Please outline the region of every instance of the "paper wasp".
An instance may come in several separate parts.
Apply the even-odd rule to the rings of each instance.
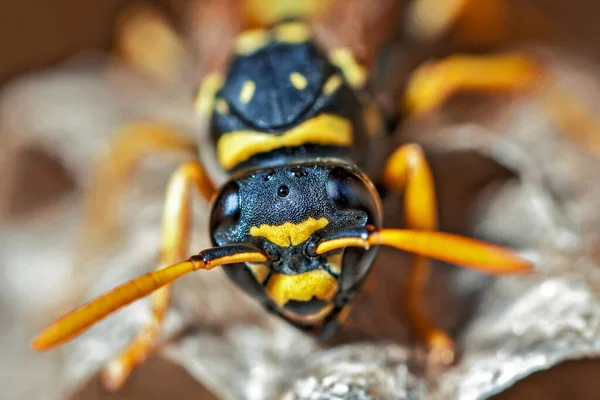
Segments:
[[[325,52],[313,36],[309,25],[299,20],[285,20],[279,23],[242,32],[235,44],[236,51],[226,72],[206,75],[196,101],[198,112],[209,116],[213,149],[222,170],[229,174],[229,181],[217,189],[199,158],[184,164],[172,175],[165,204],[160,268],[114,289],[57,321],[35,338],[32,346],[40,351],[68,341],[114,311],[152,293],[153,317],[126,350],[108,366],[106,383],[119,388],[135,365],[143,361],[156,345],[169,300],[169,284],[190,272],[221,267],[233,281],[273,312],[301,330],[325,337],[333,333],[348,313],[353,297],[371,268],[379,245],[414,253],[407,308],[417,333],[445,363],[454,357],[453,342],[446,333],[429,323],[423,315],[422,280],[418,279],[428,267],[428,257],[496,274],[519,273],[531,270],[531,264],[508,249],[451,234],[437,232],[436,200],[432,174],[420,147],[409,143],[392,152],[379,176],[369,176],[362,170],[372,159],[383,155],[374,153],[371,144],[384,125],[376,119],[366,86],[367,72],[346,47]],[[188,258],[190,190],[197,190],[211,205],[210,234],[214,246]],[[407,229],[386,229],[377,184],[390,190],[405,190],[405,212]],[[175,143],[163,132],[149,132],[147,136],[136,139],[167,147]]]

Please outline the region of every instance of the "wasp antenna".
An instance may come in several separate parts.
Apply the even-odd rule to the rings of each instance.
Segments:
[[[316,253],[321,254],[344,247],[368,247],[372,245],[384,245],[426,257],[470,268],[491,274],[511,274],[528,272],[533,269],[533,265],[510,249],[500,246],[452,234],[435,231],[407,230],[403,229],[377,229],[367,227],[359,234],[356,229],[349,230],[347,236],[342,232],[338,232],[333,239],[321,241],[317,246]]]
[[[253,246],[243,245],[233,245],[209,249],[187,260],[153,272],[148,273],[132,280],[104,294],[61,318],[44,330],[34,338],[31,345],[36,350],[40,351],[49,349],[68,341],[82,333],[94,324],[123,307],[150,294],[160,288],[175,281],[188,273],[201,269],[210,269],[223,264],[246,262],[264,262],[268,258],[266,254]]]
[[[200,268],[197,262],[188,260],[160,270],[138,277],[112,290],[83,306],[66,315],[45,329],[32,340],[32,347],[39,351],[49,349],[65,342],[80,334],[92,325],[121,308],[135,301],[148,295],[163,286],[174,281],[186,274]]]

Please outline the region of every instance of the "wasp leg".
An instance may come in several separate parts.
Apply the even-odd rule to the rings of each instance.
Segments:
[[[149,76],[165,82],[172,83],[178,79],[187,55],[181,38],[169,24],[165,15],[157,8],[146,2],[133,4],[119,14],[115,28],[116,43],[115,52],[119,57],[140,72],[145,73]]]
[[[417,0],[410,4],[408,11],[408,26],[412,35],[422,40],[431,40],[440,36],[446,32],[456,21],[461,15],[468,5],[469,0]]]
[[[412,144],[399,147],[390,157],[384,171],[384,181],[387,187],[398,190],[405,190],[405,223],[409,229],[430,230],[437,230],[437,208],[435,196],[435,190],[432,173],[419,145]],[[436,363],[449,364],[453,362],[454,356],[454,342],[447,333],[430,322],[425,311],[424,292],[430,270],[430,260],[426,257],[415,255],[412,260],[407,286],[406,306],[409,318],[416,331],[417,335],[426,342],[430,351],[431,361]]]
[[[144,121],[136,121],[121,127],[107,146],[108,150],[96,162],[92,174],[90,185],[86,191],[82,239],[77,249],[76,263],[84,260],[91,250],[107,245],[115,240],[119,225],[119,206],[120,194],[125,191],[140,159],[152,153],[172,151],[186,151],[191,153],[196,151],[195,142],[185,137],[177,135],[173,130],[166,126]]]
[[[190,213],[191,209],[190,198],[192,184],[209,201],[215,190],[199,161],[190,161],[179,168],[173,175],[168,186],[162,224],[162,240],[159,266],[158,270],[178,262],[185,258],[188,252],[190,229]],[[131,371],[137,364],[142,363],[155,346],[160,336],[161,328],[168,307],[170,295],[169,286],[164,286],[153,293],[151,298],[153,310],[151,320],[145,325],[123,353],[108,364],[103,373],[103,383],[108,389],[115,390],[121,388]]]
[[[441,61],[422,64],[412,75],[407,85],[404,100],[405,111],[412,115],[424,114],[433,110],[439,106],[456,92],[463,90],[490,91],[509,91],[522,89],[533,83],[540,74],[540,68],[532,59],[523,54],[503,54],[487,56],[478,56],[458,55],[449,57]]]
[[[508,5],[505,0],[416,0],[408,9],[408,26],[412,35],[421,40],[433,40],[439,38],[455,27],[462,42],[466,42],[474,44],[493,44],[499,42],[508,36],[509,24],[508,18],[509,14]]]

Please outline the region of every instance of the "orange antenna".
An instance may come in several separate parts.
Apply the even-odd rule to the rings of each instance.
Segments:
[[[376,229],[371,226],[357,235],[356,229],[347,236],[342,232],[337,233],[335,238],[321,241],[317,246],[316,253],[321,254],[344,247],[368,247],[374,245],[384,245],[419,255],[474,269],[491,274],[510,274],[528,272],[533,269],[533,265],[513,252],[505,248],[460,236],[442,232],[398,229]]]
[[[130,281],[110,291],[81,307],[64,316],[44,330],[33,339],[32,346],[35,350],[41,351],[54,347],[68,341],[82,333],[94,324],[123,307],[150,294],[160,288],[191,272],[201,269],[209,270],[219,265],[244,262],[264,262],[269,258],[263,251],[248,245],[232,245],[207,250],[187,260],[141,276]]]

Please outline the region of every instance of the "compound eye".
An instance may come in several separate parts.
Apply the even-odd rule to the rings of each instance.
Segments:
[[[214,204],[211,217],[211,227],[213,231],[220,228],[227,228],[235,225],[239,222],[241,212],[240,205],[239,187],[234,181],[224,186]]]
[[[362,209],[364,206],[365,195],[368,195],[365,185],[360,178],[350,171],[339,167],[333,169],[328,176],[327,187],[327,194],[337,207],[341,209]]]
[[[329,174],[326,186],[328,196],[339,210],[358,211],[363,215],[362,212],[366,213],[367,222],[373,224],[379,224],[379,212],[376,194],[361,177],[349,170],[341,167],[335,167]]]

